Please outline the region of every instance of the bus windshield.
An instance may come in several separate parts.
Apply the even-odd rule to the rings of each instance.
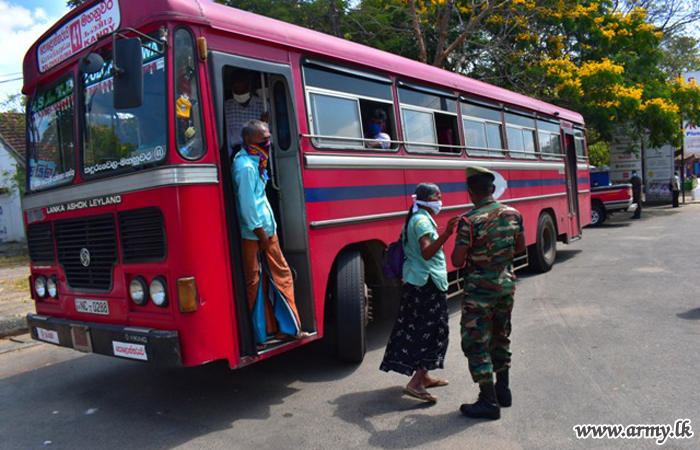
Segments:
[[[35,96],[29,108],[29,128],[28,132],[29,154],[28,168],[29,190],[35,191],[70,182],[75,176],[75,147],[74,124],[75,111],[73,98],[74,86],[73,76],[62,80]]]
[[[118,110],[113,107],[113,78],[111,74],[112,60],[107,58],[103,67],[99,72],[92,74],[83,74],[84,121],[83,166],[83,172],[87,177],[125,171],[131,168],[149,166],[164,160],[166,155],[166,130],[165,57],[152,50],[156,44],[149,41],[143,48],[144,97],[141,107]]]

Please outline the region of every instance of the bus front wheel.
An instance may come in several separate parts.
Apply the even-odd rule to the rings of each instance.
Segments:
[[[536,243],[530,246],[528,256],[531,268],[538,272],[548,272],[552,267],[556,258],[556,228],[551,216],[546,213],[542,213],[539,218],[538,223]]]
[[[335,324],[338,356],[341,361],[358,363],[363,360],[366,350],[366,327],[368,319],[368,292],[364,277],[364,264],[360,252],[356,250],[349,250],[342,253],[338,256],[334,297],[335,301]]]

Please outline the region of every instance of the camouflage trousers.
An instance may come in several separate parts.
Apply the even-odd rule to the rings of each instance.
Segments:
[[[475,383],[493,382],[493,373],[509,368],[511,364],[510,339],[511,329],[511,317],[514,301],[514,293],[497,297],[485,297],[466,292],[462,302],[462,314],[460,326],[462,350],[468,359],[469,369]]]

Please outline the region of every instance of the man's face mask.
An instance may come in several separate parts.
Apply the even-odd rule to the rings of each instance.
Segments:
[[[383,126],[379,124],[374,122],[370,122],[368,126],[368,131],[371,136],[375,136],[379,134],[382,130]]]
[[[269,152],[271,145],[271,141],[269,140],[265,140],[252,144],[263,149]]]
[[[233,96],[233,97],[236,102],[240,104],[244,104],[250,100],[251,96],[250,92],[247,92],[243,94],[236,94],[234,91]]]

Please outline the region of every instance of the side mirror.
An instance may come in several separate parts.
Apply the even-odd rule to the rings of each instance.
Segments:
[[[115,40],[113,50],[113,67],[112,71],[113,77],[113,101],[115,109],[120,109],[135,108],[141,106],[143,101],[143,60],[141,46],[141,40],[137,38]]]
[[[85,57],[80,59],[79,64],[79,68],[80,72],[90,74],[96,73],[100,71],[104,65],[104,61],[102,57],[98,54],[94,53],[90,53]]]

